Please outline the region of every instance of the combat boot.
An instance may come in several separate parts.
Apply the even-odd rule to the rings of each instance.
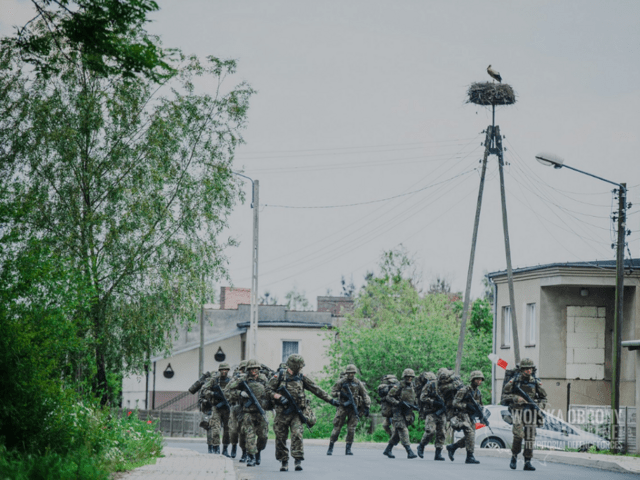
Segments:
[[[235,458],[237,454],[237,444],[233,444],[231,449],[230,458]]]
[[[216,446],[212,446],[212,453],[216,454],[220,454],[220,449],[219,445],[214,445]]]
[[[330,442],[329,445],[327,452],[327,455],[330,456],[332,455],[334,446],[334,442]]]
[[[385,455],[392,459],[396,457],[392,454],[392,450],[394,445],[391,443],[389,443],[383,453]]]
[[[437,448],[436,447],[435,452],[434,460],[439,461],[444,461],[445,459],[442,455],[442,448]]]
[[[208,445],[208,453],[213,453],[213,445]]]
[[[245,449],[242,449],[242,453],[241,457],[239,461],[241,463],[245,463],[247,460],[247,454]]]
[[[454,454],[458,447],[454,444],[451,444],[446,446],[447,452],[448,450],[448,455],[451,461],[454,461]]]
[[[517,457],[518,456],[514,455],[512,457],[509,465],[511,469],[515,470],[517,467]]]
[[[472,452],[467,452],[467,456],[465,462],[467,464],[478,464],[481,463],[477,460],[475,458]]]
[[[288,472],[288,461],[286,460],[282,460],[281,463],[280,471],[286,472],[287,470]]]
[[[523,470],[531,471],[535,471],[536,470],[531,463],[531,461],[529,460],[525,460],[525,462]]]
[[[425,444],[423,444],[422,442],[418,445],[417,450],[417,454],[420,458],[424,458],[424,454]]]
[[[261,462],[261,453],[262,452],[258,451],[255,456],[255,465],[257,465],[259,466]]]
[[[252,454],[248,454],[246,463],[247,467],[252,467],[256,465],[256,459],[254,455]]]
[[[229,457],[228,449],[228,445],[223,445],[222,455]]]
[[[350,443],[348,443],[346,444],[345,455],[353,455],[352,451],[351,450],[352,444]]]
[[[404,447],[407,453],[407,458],[410,459],[417,458],[417,456],[412,450],[410,446],[411,445],[405,445]]]
[[[295,470],[298,471],[302,471],[303,469],[301,464],[302,460],[300,459],[295,459]]]

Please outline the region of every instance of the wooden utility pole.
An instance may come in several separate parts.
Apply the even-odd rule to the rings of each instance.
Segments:
[[[492,121],[493,125],[486,128],[485,149],[474,226],[470,258],[467,279],[458,347],[455,370],[458,375],[460,373],[466,326],[469,310],[471,286],[479,221],[485,178],[487,159],[490,154],[498,155],[502,210],[502,214],[508,282],[509,288],[512,330],[514,349],[515,363],[519,365],[520,359],[519,339],[515,304],[511,258],[504,181],[504,163],[502,139],[499,126],[495,126],[495,105],[493,105]]]
[[[481,209],[486,172],[487,160],[490,152],[490,148],[493,131],[493,127],[488,127],[486,131],[485,144],[485,150],[482,165],[481,175],[477,203],[472,239],[471,249],[466,286],[461,324],[455,370],[456,374],[460,374],[461,365],[464,341],[469,308],[471,287],[477,238]]]

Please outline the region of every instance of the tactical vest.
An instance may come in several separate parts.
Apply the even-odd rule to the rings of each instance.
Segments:
[[[264,381],[264,377],[256,379],[250,379],[248,376],[244,379],[251,390],[262,406],[266,396],[266,386]],[[243,411],[253,413],[258,413],[259,411],[256,405],[252,402],[249,406],[245,406],[250,400],[243,397],[242,396],[240,402],[243,408]]]
[[[353,382],[345,378],[344,378],[339,380],[338,385],[338,389],[343,392],[342,395],[343,399],[346,394],[344,391],[345,387],[349,389],[356,403],[356,406],[359,407],[362,405],[363,401],[360,390],[360,381],[354,378]]]
[[[399,389],[399,394],[394,395],[401,401],[404,401],[411,404],[416,404],[416,398],[414,390],[412,385],[407,385],[401,382]]]
[[[303,374],[299,373],[292,375],[281,369],[278,373],[278,382],[274,391],[283,386],[287,389],[298,406],[302,409],[305,404],[306,398],[304,390],[303,378]]]

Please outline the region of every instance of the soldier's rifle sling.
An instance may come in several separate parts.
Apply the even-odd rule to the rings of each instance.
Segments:
[[[359,421],[359,414],[357,406],[352,393],[347,384],[344,384],[341,389],[341,393],[344,391],[348,400],[348,401],[341,406],[346,407],[352,407],[355,416]]]
[[[303,424],[307,426],[308,430],[311,432],[311,428],[309,425],[308,420],[299,407],[288,390],[283,384],[275,391],[282,395],[288,400],[289,406],[283,413],[288,414],[294,410],[299,417]]]
[[[245,380],[241,381],[241,385],[249,396],[249,400],[244,404],[245,408],[251,406],[252,404],[256,406],[259,412],[264,418],[268,424],[268,419],[264,410],[261,405],[259,401]]]

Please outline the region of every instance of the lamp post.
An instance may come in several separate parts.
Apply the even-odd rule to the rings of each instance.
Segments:
[[[614,451],[618,449],[618,415],[620,403],[620,381],[622,338],[623,314],[624,272],[624,252],[626,228],[626,199],[627,191],[625,183],[617,183],[575,168],[564,164],[564,160],[556,155],[548,153],[541,153],[535,156],[537,161],[546,166],[553,166],[556,170],[564,167],[577,172],[617,186],[618,190],[618,213],[617,220],[618,226],[616,250],[616,279],[614,321],[614,336],[612,356],[612,381],[611,404],[612,413],[611,436],[611,446]]]
[[[257,346],[258,316],[258,244],[259,222],[259,180],[254,180],[247,176],[236,172],[231,172],[237,175],[252,181],[252,198],[251,207],[253,210],[253,236],[252,259],[252,275],[250,313],[250,338],[247,343],[249,347],[248,358],[256,358]]]

